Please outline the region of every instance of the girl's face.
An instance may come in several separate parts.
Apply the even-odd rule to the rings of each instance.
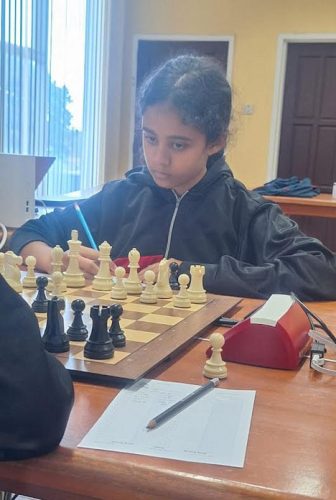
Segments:
[[[221,149],[222,145],[206,145],[206,136],[193,127],[183,124],[178,114],[172,106],[166,103],[150,106],[145,110],[142,121],[143,137],[143,147],[147,166],[156,184],[161,187],[169,189],[174,189],[177,194],[181,195],[198,183],[206,173],[206,165],[208,157]]]

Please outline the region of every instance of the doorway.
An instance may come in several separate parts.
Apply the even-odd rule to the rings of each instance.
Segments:
[[[289,43],[288,47],[282,111],[281,127],[277,176],[286,178],[295,175],[300,178],[309,177],[314,185],[318,186],[322,192],[331,192],[332,185],[336,178],[336,43]],[[336,221],[322,218],[293,217],[298,223],[303,232],[319,239],[330,248],[336,252]]]

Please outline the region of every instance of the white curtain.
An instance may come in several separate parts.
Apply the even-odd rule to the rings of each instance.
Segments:
[[[56,158],[48,174],[39,187],[37,193],[38,198],[53,197],[75,190],[85,190],[102,183],[104,179],[107,77],[105,63],[108,57],[112,4],[110,0],[0,0],[0,152],[49,156]]]

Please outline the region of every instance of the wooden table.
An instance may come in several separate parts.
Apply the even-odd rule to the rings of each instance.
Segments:
[[[329,194],[321,194],[311,198],[288,197],[282,196],[263,196],[267,199],[279,204],[283,211],[285,213],[289,215],[312,216],[317,217],[336,218],[336,198],[334,198]]]
[[[38,498],[59,500],[86,499],[185,499],[287,499],[335,499],[336,489],[335,465],[336,461],[336,378],[312,371],[306,361],[299,371],[280,371],[228,363],[228,380],[220,382],[220,387],[234,389],[256,389],[256,397],[244,469],[192,463],[119,453],[76,448],[77,444],[98,418],[117,393],[118,389],[94,385],[75,383],[76,401],[64,439],[57,450],[43,457],[21,461],[0,463],[0,489],[33,496]],[[205,341],[196,340],[190,349],[151,372],[150,376],[163,380],[203,384],[204,380],[201,373],[204,362]],[[311,304],[311,308],[321,316],[331,328],[336,328],[336,302]],[[242,317],[261,302],[256,300],[245,300],[236,308],[235,317]]]

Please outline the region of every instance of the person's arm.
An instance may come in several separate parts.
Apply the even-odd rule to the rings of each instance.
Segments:
[[[263,204],[251,219],[246,231],[245,239],[241,242],[239,258],[226,255],[222,256],[217,264],[205,264],[204,288],[212,293],[261,298],[267,298],[273,293],[289,293],[293,290],[302,300],[336,300],[336,262],[335,255],[316,239],[303,235],[299,230],[296,223],[284,215],[276,204]],[[184,262],[180,265],[180,272],[187,272],[192,264],[199,262]]]
[[[36,260],[36,266],[37,270],[50,274],[52,271],[52,248],[40,241],[34,241],[29,243],[23,247],[20,254],[24,260],[31,255],[35,256]],[[90,278],[91,278],[97,274],[99,268],[98,263],[99,252],[93,249],[81,246],[78,261],[80,269]],[[63,260],[63,270],[66,270],[69,259],[68,251],[64,253]],[[111,270],[114,270],[114,264],[111,262]]]
[[[96,274],[98,270],[97,261],[98,257],[98,253],[95,249],[88,248],[89,244],[85,233],[78,218],[74,207],[71,206],[63,210],[57,209],[51,213],[34,220],[30,220],[15,232],[10,241],[10,249],[25,259],[28,255],[32,255],[36,257],[36,266],[39,271],[50,273],[51,269],[51,249],[59,244],[65,252],[68,248],[68,241],[71,237],[71,231],[76,228],[79,232],[79,238],[83,243],[80,252],[79,264],[81,268],[87,275],[92,276]],[[101,208],[103,192],[101,192],[82,203],[81,207],[89,226],[94,238],[96,239],[101,218]],[[66,252],[64,256],[64,267],[68,262],[68,257]]]

